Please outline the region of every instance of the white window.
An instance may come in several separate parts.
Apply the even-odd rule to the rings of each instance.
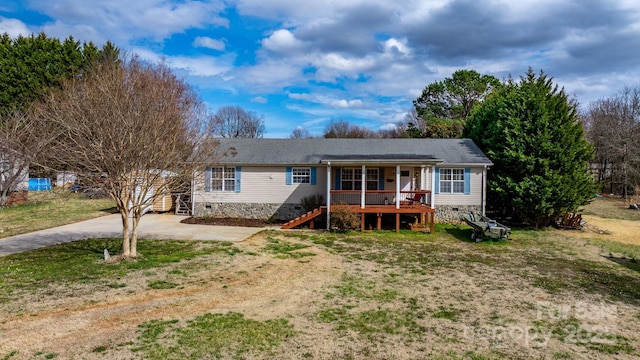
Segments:
[[[292,168],[292,183],[295,184],[310,184],[311,182],[311,168]]]
[[[439,187],[440,193],[465,193],[465,169],[444,169],[440,169]]]
[[[235,167],[211,167],[210,191],[235,191],[236,187],[236,174]]]
[[[362,190],[362,168],[343,168],[341,174],[341,190]],[[373,169],[366,169],[366,184],[367,190],[378,190],[379,178],[379,172],[377,168]]]

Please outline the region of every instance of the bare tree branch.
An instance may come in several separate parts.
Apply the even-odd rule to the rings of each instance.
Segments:
[[[52,92],[41,103],[34,105],[33,116],[42,124],[50,124],[52,133],[59,133],[53,147],[47,151],[47,163],[55,169],[71,172],[105,189],[115,202],[121,214],[123,225],[123,257],[137,256],[137,227],[143,212],[157,197],[165,195],[190,179],[201,155],[205,155],[211,144],[203,142],[204,134],[202,123],[205,113],[203,106],[191,87],[177,77],[165,66],[144,63],[135,57],[129,57],[119,61],[103,61],[96,64],[80,78],[72,79],[63,83],[62,90]],[[94,181],[103,175],[105,181]]]

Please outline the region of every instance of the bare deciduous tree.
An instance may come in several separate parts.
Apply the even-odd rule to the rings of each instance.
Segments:
[[[595,166],[597,167],[597,178],[603,190],[613,193],[620,192],[626,199],[629,189],[633,189],[640,185],[640,149],[637,144],[640,137],[640,87],[626,88],[613,96],[591,103],[583,118],[588,138],[596,148]]]
[[[33,115],[51,134],[60,134],[47,154],[47,163],[60,170],[70,171],[104,189],[117,204],[123,223],[123,257],[137,257],[137,228],[143,212],[154,200],[190,180],[200,154],[204,155],[208,146],[203,140],[201,121],[204,117],[203,106],[191,87],[177,77],[165,66],[144,63],[135,57],[127,57],[117,61],[103,61],[96,64],[80,78],[72,79],[64,82],[60,91],[53,91],[40,103],[34,105]],[[104,181],[95,181],[103,176]]]
[[[326,126],[323,136],[325,138],[376,138],[380,136],[377,133],[367,128],[358,126],[359,125],[353,125],[348,122],[343,120],[329,122],[331,123]]]
[[[254,112],[245,110],[236,106],[227,106],[219,109],[216,114],[209,117],[209,122],[208,126],[210,134],[215,137],[230,138],[262,138],[265,130],[264,119]]]
[[[53,138],[50,133],[40,128],[33,118],[28,116],[23,111],[13,111],[0,118],[0,207],[6,206],[12,191],[28,190],[22,187],[28,176],[29,166],[34,162],[37,155],[47,150]]]
[[[292,132],[290,136],[291,139],[302,139],[313,138],[313,136],[306,128],[299,126],[292,131]]]

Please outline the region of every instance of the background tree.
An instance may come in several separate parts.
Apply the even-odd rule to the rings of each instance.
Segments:
[[[409,119],[407,133],[412,137],[449,138],[456,138],[461,136],[463,131],[465,122],[470,115],[474,107],[484,100],[489,94],[501,85],[498,79],[490,75],[482,75],[473,70],[458,70],[453,73],[451,78],[446,78],[442,81],[429,84],[418,98],[413,102],[417,114]]]
[[[46,161],[57,169],[73,172],[86,181],[92,181],[105,190],[116,203],[123,222],[123,257],[137,256],[137,229],[143,210],[152,203],[155,198],[189,181],[201,155],[209,153],[203,139],[201,122],[204,117],[203,106],[191,87],[176,77],[166,66],[143,63],[133,56],[119,61],[100,61],[90,68],[83,76],[62,81],[61,89],[50,93],[32,107],[33,116],[39,123],[39,130],[57,137],[46,153]],[[105,181],[94,181],[101,176],[105,176]],[[155,181],[166,176],[166,182]]]
[[[612,193],[620,193],[626,198],[630,190],[636,190],[640,185],[640,149],[637,142],[640,137],[640,88],[626,88],[608,98],[592,102],[583,116],[584,123],[587,131],[587,136],[596,149],[594,164],[600,189]]]
[[[488,176],[488,201],[504,213],[536,226],[548,224],[551,219],[568,211],[574,211],[580,206],[587,204],[594,196],[594,183],[589,171],[589,163],[593,156],[593,149],[586,139],[582,125],[577,116],[576,104],[568,99],[563,89],[559,90],[543,72],[536,76],[530,68],[526,75],[517,82],[510,79],[504,87],[498,90],[477,108],[467,122],[465,135],[471,138],[494,163]]]
[[[24,109],[33,101],[44,95],[49,87],[59,87],[64,79],[80,73],[94,60],[111,56],[118,57],[119,50],[108,41],[101,50],[91,43],[81,45],[71,37],[61,42],[59,39],[47,37],[43,32],[36,36],[12,38],[5,32],[0,38],[0,111],[8,113],[15,109]]]
[[[299,126],[292,131],[292,132],[290,136],[291,139],[298,139],[313,138],[313,136],[306,128]]]
[[[375,138],[379,137],[377,133],[367,128],[356,125],[351,124],[343,119],[338,121],[331,121],[325,128],[323,135],[324,138]]]
[[[215,115],[210,116],[208,125],[210,133],[213,137],[232,138],[262,138],[264,134],[265,128],[263,116],[259,116],[254,112],[245,110],[237,106],[226,106],[219,109]]]
[[[15,110],[0,115],[0,207],[5,206],[12,191],[19,190],[28,190],[18,188],[21,182],[28,176],[30,165],[34,163],[36,155],[48,151],[50,144],[53,139],[50,133],[42,131],[32,117],[27,116],[23,111]]]

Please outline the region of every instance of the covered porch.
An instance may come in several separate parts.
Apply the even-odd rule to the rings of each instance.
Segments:
[[[402,218],[409,216],[414,220],[409,224],[410,229],[433,233],[435,213],[434,206],[435,168],[442,160],[422,155],[413,155],[401,154],[378,157],[362,155],[356,156],[345,155],[328,157],[320,160],[326,167],[326,182],[325,205],[300,216],[283,225],[286,230],[308,222],[314,228],[314,219],[322,214],[326,214],[326,229],[331,230],[331,213],[333,209],[345,207],[359,215],[362,232],[366,229],[366,220],[369,219],[369,228],[382,229],[384,220],[393,218],[396,231],[400,231]]]
[[[415,222],[409,224],[410,229],[433,233],[434,229],[434,220],[435,216],[433,191],[435,179],[434,172],[435,166],[441,160],[433,159],[421,159],[417,156],[412,157],[393,159],[326,159],[327,184],[326,195],[327,231],[331,227],[331,208],[346,207],[360,216],[361,230],[365,230],[366,225],[365,218],[375,216],[375,229],[382,229],[383,217],[391,216],[395,218],[395,228],[397,232],[401,229],[401,216],[411,215],[415,218]]]

